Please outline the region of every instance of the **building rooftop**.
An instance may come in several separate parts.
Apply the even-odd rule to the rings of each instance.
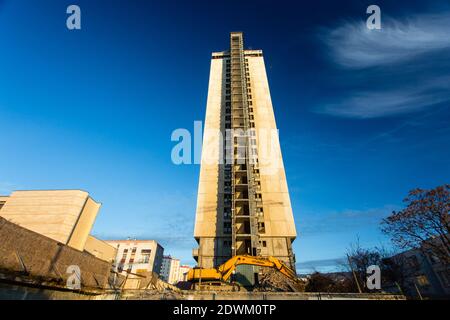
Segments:
[[[131,243],[145,243],[158,242],[155,240],[148,240],[130,239],[122,240],[124,239],[120,240],[103,240],[106,242],[113,242],[118,243],[116,242]]]

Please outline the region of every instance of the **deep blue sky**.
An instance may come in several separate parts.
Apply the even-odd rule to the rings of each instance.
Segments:
[[[294,246],[301,272],[308,268],[327,269],[345,254],[346,248],[359,237],[362,245],[371,246],[390,243],[379,232],[378,221],[393,209],[400,208],[407,191],[415,187],[430,188],[450,181],[450,111],[448,107],[450,99],[450,6],[447,1],[328,1],[287,2],[281,1],[216,1],[72,0],[0,0],[0,195],[19,189],[84,189],[103,204],[93,234],[105,239],[130,237],[158,239],[169,253],[192,265],[191,248],[196,245],[192,238],[199,170],[198,165],[176,166],[171,163],[171,132],[179,127],[192,130],[194,121],[204,120],[211,52],[227,49],[230,31],[244,31],[247,47],[264,50],[267,69],[299,237]],[[365,27],[366,7],[377,3],[382,9],[382,31],[368,31]],[[66,7],[77,3],[82,9],[82,31],[66,30]]]

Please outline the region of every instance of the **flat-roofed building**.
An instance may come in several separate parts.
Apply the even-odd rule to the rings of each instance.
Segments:
[[[39,191],[13,191],[10,196],[4,197],[0,197],[0,216],[13,223],[62,243],[78,250],[83,251],[94,223],[101,204],[92,199],[87,192],[79,190],[43,190]]]
[[[145,274],[151,272],[159,274],[160,272],[164,249],[156,240],[134,240],[130,239],[128,240],[109,240],[104,242],[116,248],[117,252],[114,264],[115,271],[126,275],[127,273],[140,274]]]
[[[175,284],[179,281],[180,273],[180,260],[172,257],[170,256],[164,256],[162,262],[160,275],[163,280],[171,284]]]
[[[179,274],[178,281],[187,281],[187,277],[189,270],[190,272],[191,267],[187,265],[181,265],[180,268]]]

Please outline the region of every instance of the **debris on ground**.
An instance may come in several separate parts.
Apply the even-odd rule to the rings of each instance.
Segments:
[[[188,281],[181,281],[176,284],[176,287],[182,290],[188,290],[192,289],[192,283]]]
[[[287,277],[283,274],[276,270],[269,268],[260,268],[259,278],[258,279],[259,284],[255,287],[253,291],[264,292],[304,292],[305,284],[301,282],[297,282],[294,280]]]

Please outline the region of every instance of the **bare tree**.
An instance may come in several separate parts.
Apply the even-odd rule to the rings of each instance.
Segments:
[[[382,246],[370,248],[364,248],[360,245],[359,238],[357,238],[356,242],[351,244],[347,251],[347,255],[348,261],[346,267],[348,271],[352,273],[352,283],[354,288],[360,288],[362,292],[372,292],[374,291],[367,288],[367,270],[369,266],[374,265],[379,266],[381,273],[381,278],[382,290],[388,289],[393,286],[404,288],[406,273],[406,265],[403,256],[392,250],[389,250]]]
[[[426,252],[430,252],[445,263],[450,263],[450,221],[449,217],[450,203],[450,185],[448,184],[429,190],[417,189],[410,191],[408,196],[403,200],[406,204],[406,208],[397,212],[395,211],[388,217],[382,220],[382,232],[390,236],[394,244],[402,249],[418,248]]]
[[[359,236],[355,243],[350,244],[350,246],[347,250],[348,266],[347,264],[348,269],[353,275],[353,282],[355,287],[359,287],[361,291],[366,292],[370,291],[366,287],[367,268],[372,265],[376,265],[382,268],[383,259],[387,257],[383,255],[383,250],[377,248],[369,249],[364,248],[360,245]]]

